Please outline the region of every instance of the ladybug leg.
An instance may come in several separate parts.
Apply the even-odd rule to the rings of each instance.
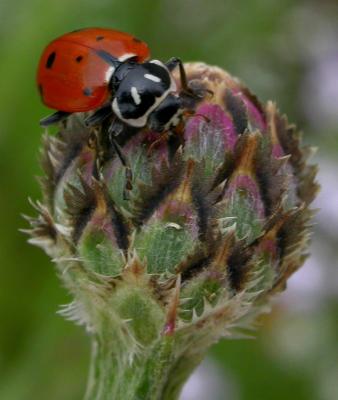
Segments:
[[[193,94],[193,92],[189,87],[187,78],[183,63],[180,58],[173,57],[165,63],[166,66],[169,70],[171,72],[178,66],[179,66],[180,78],[182,90],[186,93],[191,94]]]
[[[152,153],[153,149],[165,142],[168,141],[169,138],[171,134],[170,132],[166,131],[167,132],[162,132],[159,136],[155,141],[151,143],[147,151],[147,155],[150,156]]]
[[[103,156],[101,148],[100,150],[99,139],[99,131],[95,129],[93,129],[90,134],[87,143],[88,147],[94,150],[96,154],[96,161],[93,168],[93,176],[98,180],[100,180],[100,174],[101,168],[103,164]]]
[[[44,118],[40,120],[40,124],[42,127],[46,127],[50,125],[55,124],[67,118],[71,113],[68,112],[58,111],[51,115]]]
[[[130,197],[129,194],[133,187],[132,184],[133,176],[131,167],[128,159],[124,153],[121,147],[117,142],[116,137],[122,132],[123,128],[122,122],[116,119],[111,125],[108,130],[108,135],[109,141],[113,147],[116,153],[125,169],[126,183],[124,188],[123,195],[124,200],[129,200]]]
[[[88,126],[93,126],[102,124],[102,122],[110,116],[112,115],[112,111],[111,104],[108,104],[104,106],[95,111],[93,114],[85,119],[85,124]]]
[[[108,129],[108,132],[109,138],[114,138],[118,136],[123,132],[124,126],[123,122],[119,120],[115,117],[115,118]]]
[[[200,99],[204,97],[206,92],[207,93],[212,97],[214,93],[211,90],[203,88],[193,89],[195,88],[190,87],[188,81],[183,63],[179,58],[173,57],[165,64],[171,73],[177,66],[179,67],[181,86],[183,93],[189,96],[191,96]]]

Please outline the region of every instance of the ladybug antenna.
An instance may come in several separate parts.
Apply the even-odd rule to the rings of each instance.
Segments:
[[[109,53],[103,50],[98,50],[97,49],[96,54],[107,63],[115,68],[115,69],[123,63]]]

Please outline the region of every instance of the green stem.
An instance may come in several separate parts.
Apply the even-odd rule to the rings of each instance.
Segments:
[[[171,366],[166,384],[163,390],[161,400],[173,400],[178,399],[181,390],[191,374],[194,370],[200,363],[204,357],[205,353],[199,353],[191,356],[183,355],[179,358],[175,364]]]
[[[124,400],[177,400],[183,385],[194,369],[200,362],[202,358],[201,354],[192,356],[182,355],[175,355],[175,339],[170,336],[163,336],[156,344],[149,349],[144,351],[132,360],[128,360],[128,357],[124,357],[124,362],[118,361],[113,355],[114,353],[110,347],[109,342],[105,342],[95,337],[92,344],[92,357],[89,378],[85,400],[111,400],[115,399]]]

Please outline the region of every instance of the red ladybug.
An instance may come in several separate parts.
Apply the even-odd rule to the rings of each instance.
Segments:
[[[41,57],[38,68],[37,81],[43,103],[48,107],[68,113],[89,111],[99,107],[106,101],[109,95],[108,84],[114,71],[112,66],[97,55],[97,50],[103,50],[115,57],[120,61],[125,61],[132,58],[139,62],[145,61],[150,55],[148,47],[145,43],[129,34],[110,29],[94,28],[87,28],[68,33],[52,41],[45,49]],[[47,119],[44,124],[49,124]]]
[[[171,73],[176,66],[180,66],[182,93],[192,94],[187,84],[185,73],[182,63],[178,58],[172,58],[166,63],[156,60],[149,60],[150,54],[148,47],[145,43],[129,34],[110,29],[94,28],[87,28],[66,34],[52,41],[45,49],[40,60],[37,76],[37,82],[43,103],[49,107],[58,111],[52,115],[40,121],[41,125],[46,126],[57,122],[67,117],[70,113],[77,112],[95,111],[87,121],[89,125],[96,125],[112,114],[116,116],[119,124],[112,124],[110,134],[117,135],[122,123],[138,128],[147,125],[151,128],[160,131],[167,130],[177,125],[182,114],[183,108],[182,97],[177,93],[176,85]]]

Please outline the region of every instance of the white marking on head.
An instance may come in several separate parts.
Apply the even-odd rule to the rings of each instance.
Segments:
[[[116,96],[113,100],[113,101],[111,105],[113,112],[121,119],[123,119],[118,105],[117,99]]]
[[[109,82],[111,78],[115,71],[115,67],[113,66],[109,66],[105,74],[105,79],[108,83]]]
[[[158,65],[163,66],[165,65],[161,62],[162,61],[157,60],[156,61],[155,59],[148,62],[153,63]]]
[[[174,80],[172,75],[166,65],[161,62],[162,61],[156,60],[151,60],[148,62],[156,64],[163,67],[168,73],[170,75],[171,83],[170,87],[169,92],[176,92],[177,88],[175,80]]]
[[[176,92],[177,88],[176,83],[167,67],[159,60],[152,60],[148,62],[150,62],[161,66],[167,70],[170,76],[171,80],[171,84],[168,90],[164,92],[161,96],[157,98],[152,106],[148,108],[148,109],[143,115],[138,118],[123,118],[121,111],[120,111],[116,97],[113,99],[112,106],[113,111],[118,118],[130,126],[139,128],[144,127],[147,123],[148,117],[152,111],[156,109],[161,102],[166,98],[169,93]],[[179,110],[171,119],[167,125],[175,126],[180,122],[179,115],[183,110]]]
[[[148,113],[146,113],[142,116],[136,119],[127,119],[123,118],[123,117],[118,104],[117,98],[115,97],[112,103],[112,109],[116,116],[122,121],[123,121],[129,125],[129,126],[138,127],[140,128],[145,126],[147,122]]]
[[[143,76],[147,79],[157,83],[161,82],[161,79],[158,77],[154,75],[150,74],[146,74]]]
[[[133,99],[135,104],[138,105],[141,103],[141,99],[136,87],[133,86],[131,89],[131,95]]]
[[[177,111],[171,118],[164,127],[164,131],[168,131],[170,128],[175,127],[180,123],[182,117],[183,111],[182,109],[178,109]]]
[[[127,53],[118,58],[118,61],[123,62],[127,60],[136,56],[136,54],[132,53]]]

